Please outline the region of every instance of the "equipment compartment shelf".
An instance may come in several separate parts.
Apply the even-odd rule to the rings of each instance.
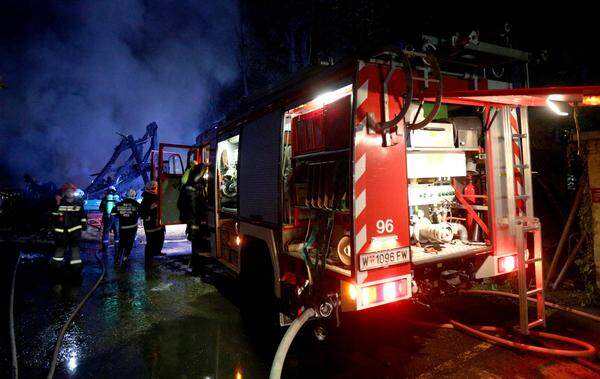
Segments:
[[[465,245],[441,244],[441,250],[435,253],[427,253],[423,247],[411,246],[412,262],[415,266],[435,263],[443,261],[487,252],[491,251],[492,247],[485,245]]]

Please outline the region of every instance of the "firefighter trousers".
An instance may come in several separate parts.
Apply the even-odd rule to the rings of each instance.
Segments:
[[[117,254],[117,259],[124,259],[128,258],[133,248],[137,231],[137,225],[134,227],[125,229],[121,228],[120,233],[120,241]]]
[[[103,248],[107,248],[109,241],[109,234],[112,229],[114,237],[115,244],[119,244],[119,219],[115,216],[107,215],[103,215],[102,220],[103,229],[102,234],[102,242]]]
[[[165,227],[160,227],[155,229],[145,230],[146,239],[145,256],[145,262],[147,265],[151,263],[154,256],[161,255],[161,251],[163,247],[165,236]]]
[[[73,231],[56,232],[55,237],[56,248],[52,260],[54,265],[62,265],[65,259],[65,253],[70,250],[70,254],[69,265],[76,267],[80,267],[82,263],[79,244],[81,239],[81,227],[80,229]]]

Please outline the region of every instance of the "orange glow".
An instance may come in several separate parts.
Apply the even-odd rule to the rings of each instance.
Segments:
[[[392,300],[397,297],[397,292],[396,288],[397,282],[389,282],[384,284],[383,289],[383,297],[385,301],[389,301]]]
[[[355,285],[354,284],[350,284],[348,289],[348,293],[351,300],[356,300],[357,294],[357,290]]]
[[[583,96],[582,104],[586,106],[600,106],[600,96]]]
[[[241,238],[240,236],[236,236],[236,245],[239,246],[241,245]]]
[[[238,370],[236,370],[235,377],[235,379],[243,379],[243,377],[241,372],[238,368]]]

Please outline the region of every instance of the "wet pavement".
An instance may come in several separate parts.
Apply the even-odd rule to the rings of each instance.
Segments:
[[[126,268],[114,268],[111,250],[103,259],[107,269],[106,278],[84,307],[65,337],[56,374],[57,378],[267,378],[275,346],[273,339],[242,320],[235,295],[237,283],[224,275],[193,277],[187,271],[188,256],[182,254],[190,248],[185,241],[170,241],[164,249],[172,255],[156,261],[155,267],[145,270],[143,263],[143,244],[136,247]],[[596,377],[600,375],[573,361],[543,357],[506,350],[455,331],[416,328],[407,319],[436,320],[419,306],[410,304],[394,304],[344,317],[341,328],[332,330],[325,342],[317,342],[308,326],[297,338],[286,360],[285,377],[297,378],[503,377]],[[48,275],[49,254],[33,251],[23,251],[18,274],[15,309],[21,378],[38,378],[46,376],[56,337],[67,316],[100,275],[100,267],[94,257],[95,247],[87,247],[83,251],[85,266],[81,283],[58,281]],[[466,322],[511,325],[516,322],[516,305],[511,301],[474,297],[451,299],[441,304],[447,313]],[[600,346],[600,327],[593,322],[558,313],[550,313],[549,330],[580,338]],[[3,284],[3,305],[7,304],[10,272],[15,256],[5,246],[2,250]],[[8,333],[3,333],[0,348],[0,378],[10,375],[10,353]],[[3,311],[2,320],[3,330],[7,331],[8,317]]]

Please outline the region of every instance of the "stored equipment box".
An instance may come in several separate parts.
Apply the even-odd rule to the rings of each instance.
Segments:
[[[348,95],[311,112],[294,117],[292,121],[292,155],[295,156],[316,152],[337,150],[349,147],[351,127],[350,123],[351,113],[351,97]]]
[[[410,147],[419,148],[454,148],[454,131],[453,124],[449,123],[435,122],[431,122],[422,128],[410,131]]]

